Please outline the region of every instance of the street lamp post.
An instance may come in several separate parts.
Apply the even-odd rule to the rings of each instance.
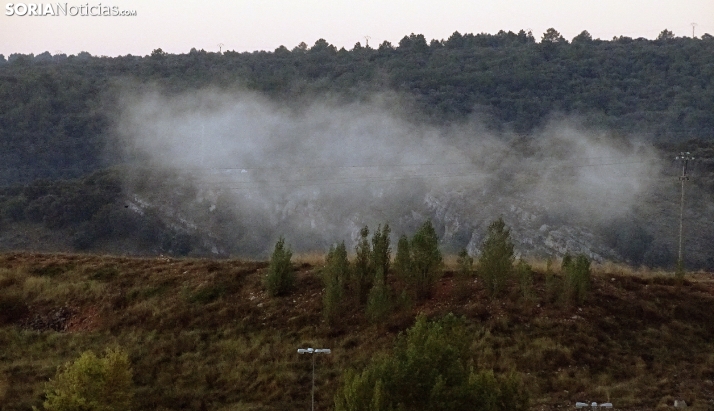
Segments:
[[[328,349],[321,349],[309,348],[303,349],[301,348],[297,350],[298,354],[330,354],[332,350]],[[312,358],[312,411],[314,411],[314,404],[315,376],[315,356],[313,355]]]

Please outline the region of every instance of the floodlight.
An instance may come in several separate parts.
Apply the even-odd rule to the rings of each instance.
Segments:
[[[296,351],[300,354],[331,354],[331,349],[317,349],[309,347],[309,348],[300,348]],[[315,378],[315,355],[313,355],[312,358],[312,411],[314,411],[314,400]]]

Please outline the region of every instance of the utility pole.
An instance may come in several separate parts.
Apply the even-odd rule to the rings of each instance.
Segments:
[[[695,38],[695,28],[698,24],[694,22],[690,24],[692,27],[692,38]]]
[[[683,258],[683,217],[685,193],[684,186],[685,188],[685,181],[689,181],[689,177],[687,174],[687,170],[688,162],[694,159],[689,152],[682,152],[674,159],[682,163],[682,174],[679,178],[681,183],[681,195],[680,210],[679,233],[678,261],[677,268],[677,274],[680,275],[684,273]]]

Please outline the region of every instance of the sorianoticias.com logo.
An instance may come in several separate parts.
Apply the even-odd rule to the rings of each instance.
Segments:
[[[121,9],[117,6],[103,5],[102,3],[94,4],[87,3],[79,5],[71,5],[67,3],[7,3],[5,7],[5,15],[8,16],[137,16],[136,10],[125,10]]]

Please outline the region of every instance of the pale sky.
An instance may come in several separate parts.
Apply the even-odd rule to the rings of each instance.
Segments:
[[[146,55],[156,48],[172,53],[186,53],[193,47],[217,52],[221,42],[224,50],[246,51],[273,50],[282,44],[291,49],[304,40],[311,47],[317,39],[323,38],[340,48],[351,49],[358,40],[364,45],[364,36],[371,36],[370,45],[375,46],[386,40],[396,45],[403,36],[411,33],[424,34],[427,39],[447,39],[455,30],[464,33],[496,33],[500,30],[531,30],[538,41],[548,28],[553,27],[569,40],[585,29],[595,38],[608,39],[620,35],[653,39],[666,27],[678,36],[692,36],[692,23],[696,23],[695,35],[714,34],[714,0],[551,0],[537,1],[515,0],[472,1],[458,0],[233,0],[198,1],[194,0],[133,0],[61,1],[69,6],[115,6],[120,10],[135,10],[138,15],[129,17],[55,16],[6,16],[9,1],[2,0],[0,4],[0,54],[56,52],[71,54],[86,51],[94,55]],[[19,3],[12,3],[15,11]]]

